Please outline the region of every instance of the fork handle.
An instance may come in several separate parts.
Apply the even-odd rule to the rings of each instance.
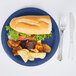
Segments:
[[[63,32],[59,32],[61,33],[60,36],[61,40],[60,38],[59,50],[57,59],[60,61],[63,59],[62,56],[62,51],[63,39]]]

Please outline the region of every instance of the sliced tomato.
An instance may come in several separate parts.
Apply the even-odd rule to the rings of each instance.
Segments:
[[[26,39],[32,40],[34,36],[31,36],[29,37],[30,36],[24,37],[20,35],[18,35],[18,40],[28,40]]]

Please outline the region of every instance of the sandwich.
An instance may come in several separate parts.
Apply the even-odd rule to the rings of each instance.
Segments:
[[[19,17],[16,17],[14,18],[10,21],[9,26],[6,26],[6,31],[10,31],[7,33],[9,39],[12,39],[16,41],[19,40],[29,40],[27,39],[32,40],[37,40],[35,41],[41,40],[45,40],[43,39],[48,38],[53,34],[51,33],[52,29],[52,25],[51,20],[49,16],[23,16]]]
[[[51,20],[49,16],[22,16],[20,17],[16,17],[11,20],[8,27],[7,25],[6,27],[6,31],[8,31],[7,36],[8,34],[8,39],[7,44],[11,49],[12,47],[12,51],[14,55],[14,56],[19,55],[20,55],[24,62],[26,63],[28,60],[32,61],[36,60],[34,59],[37,58],[44,59],[46,55],[46,53],[50,53],[51,51],[51,47],[47,44],[41,42],[41,40],[45,40],[43,39],[48,38],[52,36],[52,31],[51,33],[52,29],[52,25]]]

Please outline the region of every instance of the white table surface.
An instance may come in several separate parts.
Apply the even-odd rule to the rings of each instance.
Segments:
[[[48,76],[46,75],[51,76],[76,76],[76,53],[74,56],[74,60],[69,60],[68,58],[69,42],[69,24],[67,24],[67,25],[64,35],[63,51],[63,60],[61,62],[57,60],[58,50],[55,54],[52,58],[53,59],[51,59],[45,63],[39,66],[33,67],[28,67],[20,65],[16,63],[7,56],[2,47],[1,42],[0,40],[0,76]],[[63,15],[67,15],[65,16],[69,17],[69,13],[72,12],[75,18],[76,21],[76,0],[0,0],[0,29],[1,31],[2,27],[5,21],[8,17],[9,16],[15,11],[22,8],[27,7],[37,7],[42,9],[46,11],[54,18],[57,23],[58,23],[58,19],[61,14],[61,16]],[[74,49],[76,52],[75,48],[76,50],[76,39],[75,39],[76,37],[74,34]],[[76,30],[74,32],[75,34],[76,33]],[[76,27],[75,25],[75,29],[76,29]],[[0,35],[1,33],[1,32],[0,30]],[[66,22],[68,23],[68,21]]]

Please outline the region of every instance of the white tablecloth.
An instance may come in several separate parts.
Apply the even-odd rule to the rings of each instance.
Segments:
[[[45,63],[39,66],[33,67],[28,67],[20,65],[16,63],[7,56],[2,47],[1,42],[0,40],[0,76],[48,76],[46,75],[51,76],[76,76],[76,56],[74,56],[74,60],[72,60],[72,61],[68,59],[69,42],[69,28],[68,19],[67,21],[67,25],[64,35],[63,50],[63,60],[61,62],[57,60],[58,50],[55,54],[52,58],[53,59],[51,59]],[[74,17],[76,21],[76,0],[0,0],[0,29],[1,31],[2,27],[5,21],[8,17],[9,16],[15,11],[22,8],[29,7],[37,7],[42,9],[46,11],[54,18],[57,23],[58,23],[59,16],[64,16],[65,14],[68,18],[69,17],[69,13],[72,12],[74,16]],[[74,34],[74,51],[76,48],[75,43],[76,45],[76,39],[75,41],[76,36]],[[76,33],[76,31],[75,29],[74,33]],[[0,30],[0,35],[1,33],[1,32]],[[76,30],[76,26],[75,28]]]

